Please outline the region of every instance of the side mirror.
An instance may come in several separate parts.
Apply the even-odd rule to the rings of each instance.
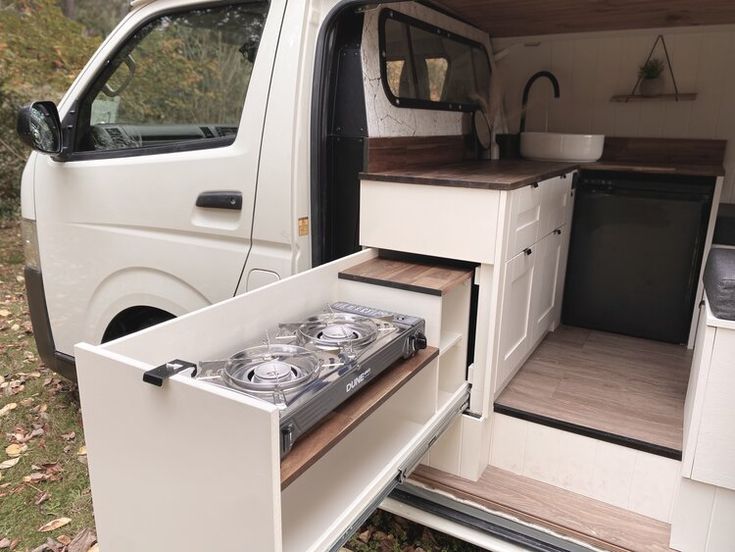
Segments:
[[[17,122],[17,132],[21,140],[35,150],[50,154],[59,154],[62,150],[62,140],[61,123],[56,105],[49,101],[41,101],[22,108],[19,112]]]

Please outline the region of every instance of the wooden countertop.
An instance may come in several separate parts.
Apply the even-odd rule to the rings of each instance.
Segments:
[[[339,273],[339,278],[439,296],[443,295],[462,282],[472,277],[474,269],[461,268],[432,264],[427,264],[380,258],[376,258]]]
[[[446,186],[498,190],[511,190],[519,188],[572,171],[579,166],[575,163],[553,162],[541,162],[518,159],[516,160],[474,160],[445,164],[429,164],[382,171],[360,173],[360,178],[366,180],[385,181],[403,183]]]
[[[428,347],[406,360],[399,361],[334,410],[317,426],[295,443],[293,448],[286,457],[282,459],[280,467],[281,475],[281,489],[285,488],[349,434],[367,417],[438,356],[439,350],[433,347]]]
[[[603,171],[611,171],[632,172],[650,174],[669,174],[695,176],[706,176],[717,177],[725,175],[725,170],[723,166],[719,165],[712,165],[653,163],[641,163],[610,161],[601,160],[597,162],[591,163],[580,164],[580,170]]]

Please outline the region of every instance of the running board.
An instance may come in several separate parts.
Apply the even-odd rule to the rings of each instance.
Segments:
[[[516,545],[532,552],[589,552],[595,548],[587,547],[542,530],[458,501],[444,495],[405,482],[390,494],[390,498],[406,505],[450,521],[465,527],[496,538],[511,545]]]

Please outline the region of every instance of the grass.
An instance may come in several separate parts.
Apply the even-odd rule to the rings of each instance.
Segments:
[[[78,393],[75,386],[44,367],[38,357],[29,319],[24,286],[22,244],[18,222],[0,220],[0,409],[14,403],[15,408],[0,416],[0,463],[13,458],[5,451],[8,446],[26,446],[15,466],[0,470],[0,550],[32,551],[51,538],[60,543],[66,543],[83,530],[94,527],[91,496],[85,454],[80,454],[84,441]],[[345,546],[353,552],[475,552],[478,548],[378,510]],[[55,531],[39,532],[43,525],[60,518],[72,520]]]

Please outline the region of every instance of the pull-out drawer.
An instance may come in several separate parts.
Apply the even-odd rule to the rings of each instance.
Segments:
[[[488,264],[494,264],[501,192],[496,190],[361,180],[360,230],[360,244],[366,246]]]
[[[298,441],[290,454],[280,459],[279,409],[270,403],[190,377],[185,370],[157,387],[143,382],[143,373],[172,359],[198,360],[227,357],[281,321],[299,319],[341,299],[358,301],[354,288],[347,299],[338,272],[376,256],[375,250],[365,251],[102,346],[77,345],[76,357],[97,529],[101,544],[107,552],[155,550],[282,551],[297,552],[335,550],[420,459],[468,403],[468,383],[458,381],[451,392],[439,393],[438,349],[431,347],[383,372]]]

